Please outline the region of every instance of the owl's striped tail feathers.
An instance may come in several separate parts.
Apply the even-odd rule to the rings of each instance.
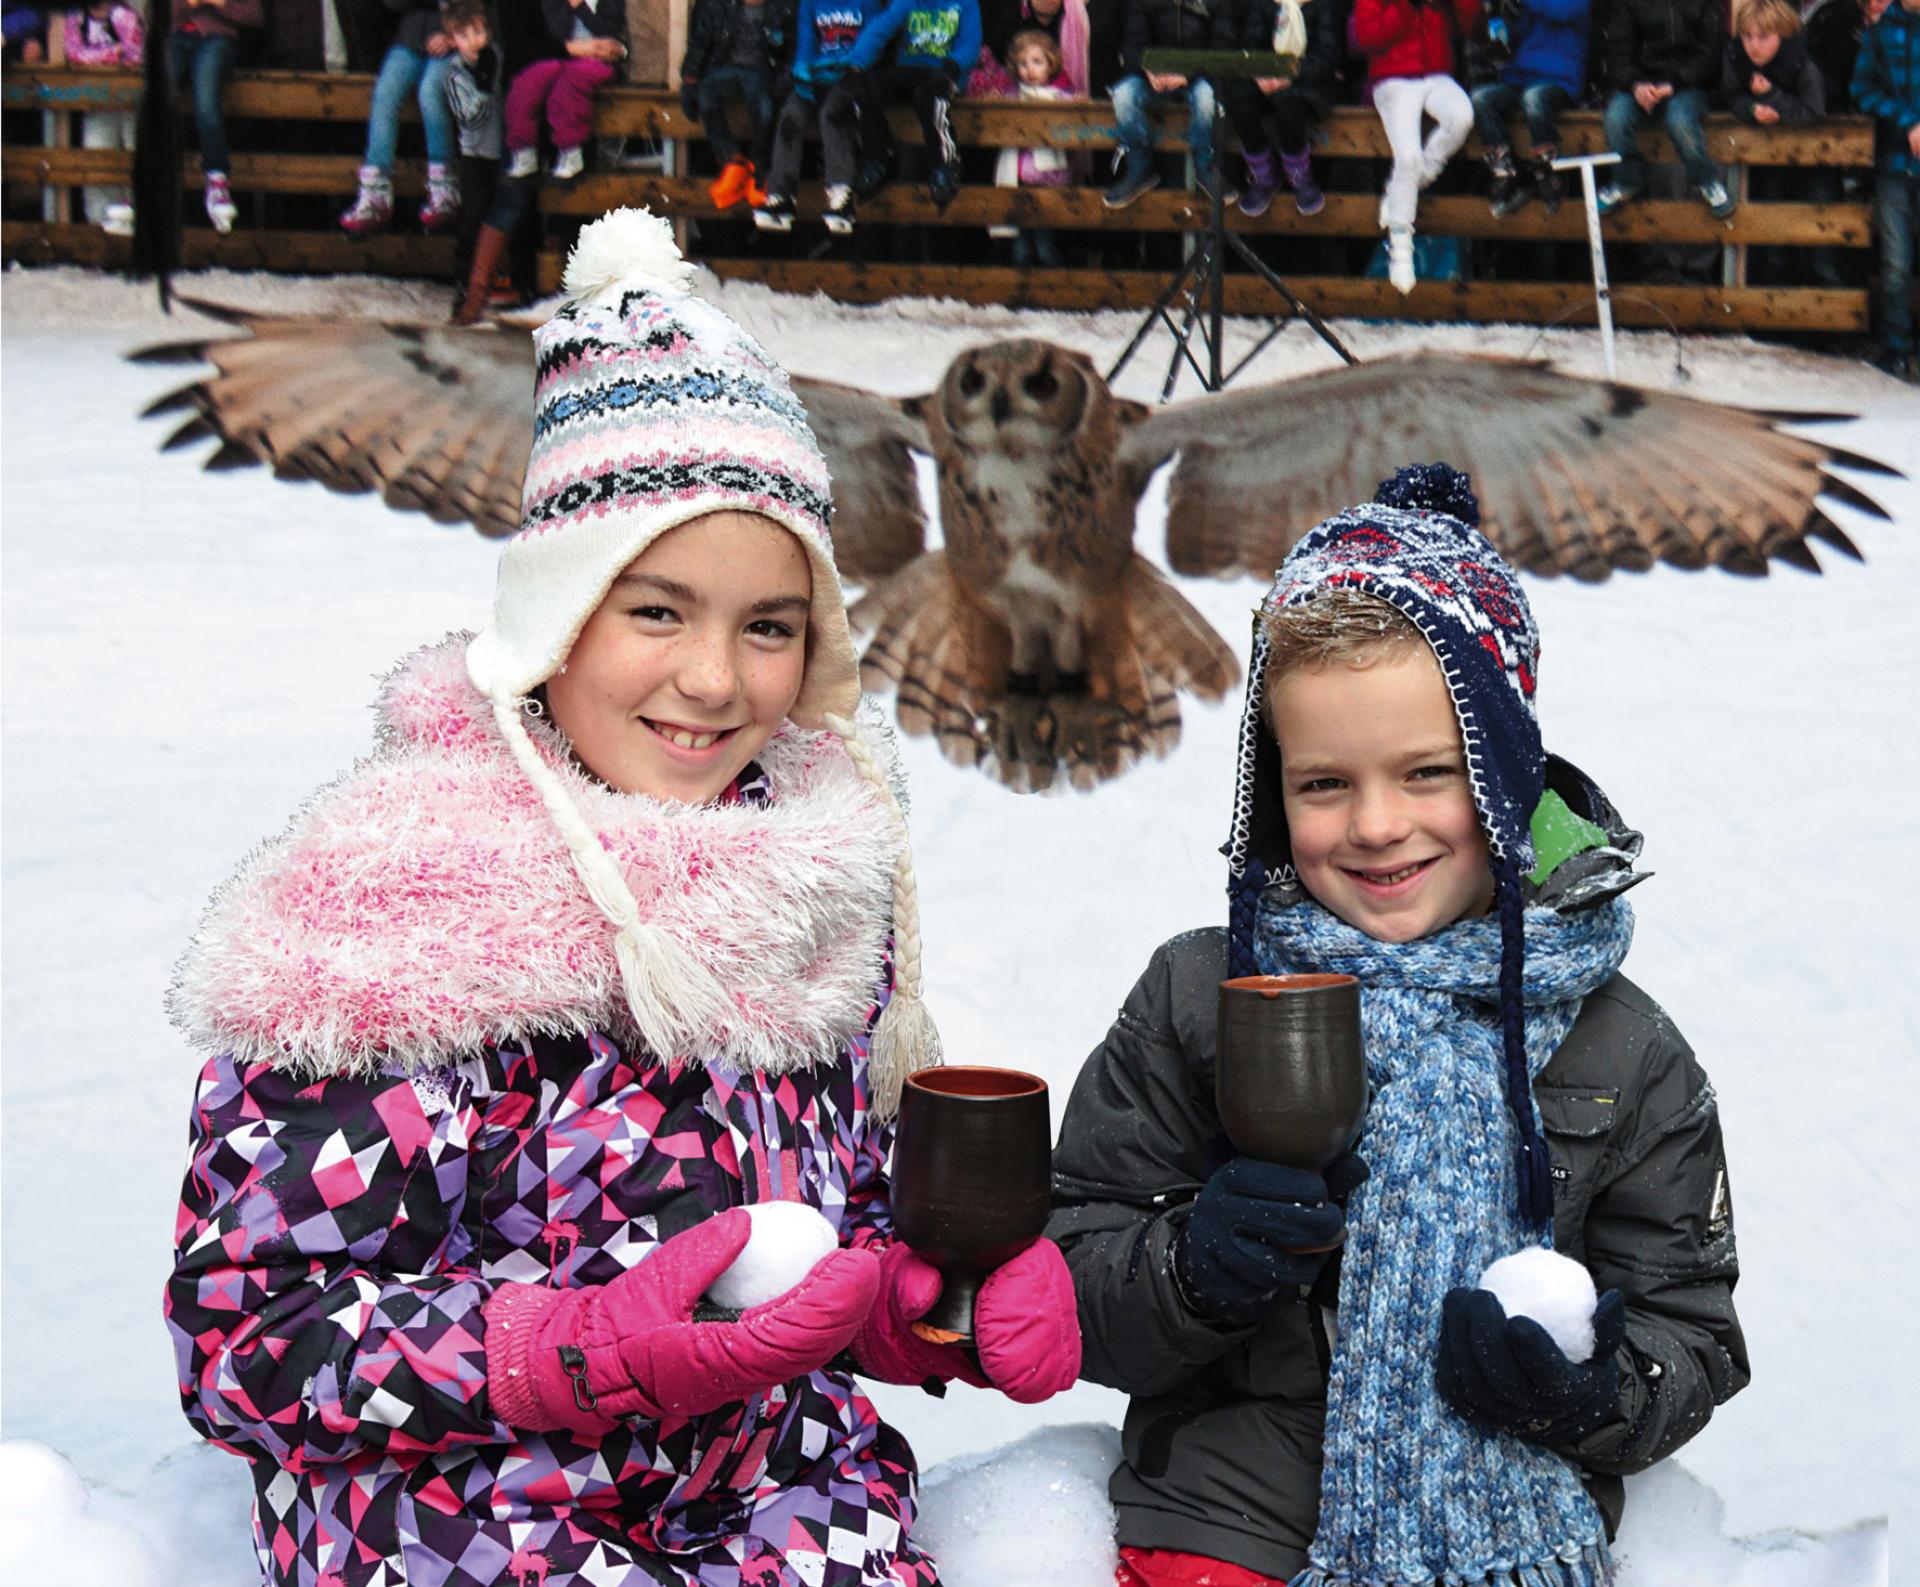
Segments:
[[[1085,791],[1122,773],[1141,758],[1168,754],[1180,737],[1179,690],[1218,700],[1238,679],[1238,663],[1224,642],[1173,585],[1137,554],[1120,588],[1089,603],[1083,673],[1026,676],[1012,671],[1012,638],[1001,618],[969,594],[950,573],[944,553],[934,550],[871,586],[849,613],[856,629],[873,633],[860,663],[863,685],[877,692],[891,684],[897,692],[896,713],[904,733],[934,736],[945,756],[961,766],[980,766],[1017,792],[1053,789],[1062,775],[1074,787]]]

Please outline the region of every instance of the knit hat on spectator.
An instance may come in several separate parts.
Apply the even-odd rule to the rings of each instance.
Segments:
[[[1551,1217],[1550,1163],[1535,1120],[1526,1063],[1521,981],[1524,962],[1524,875],[1536,865],[1530,823],[1544,791],[1546,760],[1534,705],[1539,649],[1538,630],[1515,573],[1476,527],[1480,512],[1467,477],[1441,463],[1405,469],[1379,487],[1375,501],[1335,514],[1300,539],[1290,551],[1256,617],[1229,842],[1230,976],[1257,974],[1252,941],[1259,897],[1270,878],[1292,882],[1291,851],[1281,799],[1281,759],[1266,713],[1267,614],[1310,602],[1333,588],[1364,592],[1393,606],[1417,627],[1440,664],[1459,726],[1473,800],[1490,849],[1502,929],[1501,1007],[1508,1099],[1519,1133],[1520,1207],[1529,1221],[1544,1225]]]
[[[465,653],[470,680],[489,698],[500,730],[564,836],[581,881],[613,925],[624,990],[636,1026],[654,1053],[670,1057],[727,1005],[726,990],[684,947],[643,918],[625,879],[532,741],[521,718],[527,694],[556,673],[617,576],[666,531],[705,515],[728,510],[759,514],[792,532],[807,556],[813,581],[803,680],[789,720],[836,735],[900,823],[901,845],[893,873],[895,988],[871,1041],[872,1107],[890,1113],[907,1073],[939,1058],[938,1036],[922,1003],[917,896],[899,801],[854,716],[860,701],[857,662],[829,534],[830,482],[823,452],[782,369],[754,339],[717,308],[692,296],[692,269],[680,256],[667,221],[642,210],[619,209],[583,228],[565,270],[566,304],[535,333],[535,434],[523,488],[521,529],[502,552],[493,615]]]

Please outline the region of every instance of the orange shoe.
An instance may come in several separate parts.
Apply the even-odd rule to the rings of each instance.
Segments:
[[[728,161],[720,174],[709,186],[709,195],[716,208],[724,210],[737,204],[747,197],[753,171],[752,163],[740,156]]]
[[[767,203],[767,191],[757,183],[757,177],[750,177],[747,189],[747,200],[750,206],[755,209],[760,209],[765,207]]]

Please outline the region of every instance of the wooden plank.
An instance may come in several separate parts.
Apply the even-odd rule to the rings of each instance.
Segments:
[[[788,293],[822,292],[842,302],[865,303],[906,296],[943,297],[972,303],[1085,311],[1146,308],[1166,285],[1163,277],[1147,273],[1074,270],[1024,272],[1002,268],[863,264],[810,260],[709,260],[707,265],[724,278],[758,281]],[[1383,280],[1293,276],[1288,284],[1321,314],[1430,321],[1584,325],[1595,323],[1591,288],[1581,283],[1422,283],[1404,297]],[[1615,319],[1624,325],[1709,330],[1751,328],[1857,332],[1867,325],[1867,292],[1818,289],[1618,286],[1614,298]],[[1235,314],[1285,313],[1285,308],[1256,277],[1229,276],[1225,302]]]
[[[897,183],[858,210],[861,224],[909,224],[971,229],[1003,224],[1082,230],[1167,231],[1202,229],[1208,223],[1204,207],[1193,194],[1159,189],[1119,212],[1104,207],[1098,190],[964,186],[947,210],[938,210],[918,185]],[[1646,201],[1625,207],[1603,223],[1610,241],[1868,247],[1871,215],[1866,204],[1766,204],[1745,206],[1727,221],[1717,221],[1694,201]],[[677,219],[710,219],[720,214],[708,197],[706,179],[679,180],[632,173],[608,173],[564,187],[549,184],[542,197],[545,213],[589,218],[619,204],[644,205]],[[1506,240],[1585,240],[1585,217],[1581,206],[1566,202],[1552,218],[1537,204],[1503,221],[1492,216],[1482,197],[1428,197],[1420,205],[1420,228],[1425,234]],[[1321,214],[1306,219],[1284,198],[1257,221],[1230,212],[1232,230],[1248,236],[1378,236],[1378,197],[1372,194],[1331,193]],[[803,220],[818,221],[825,211],[824,189],[806,184],[796,199]]]
[[[260,269],[300,274],[378,274],[448,278],[452,274],[454,247],[452,238],[390,233],[356,239],[342,233],[238,229],[224,236],[207,229],[191,228],[183,233],[183,268]],[[0,230],[0,256],[25,263],[77,263],[102,267],[124,267],[130,259],[130,239],[111,237],[98,228],[81,224],[59,225],[7,222]]]
[[[235,152],[232,156],[231,184],[235,191],[350,196],[355,188],[360,157]],[[0,154],[0,171],[9,185],[95,185],[130,182],[133,158],[130,150],[9,148]],[[401,159],[393,170],[394,190],[404,197],[425,192],[425,162]],[[198,155],[189,155],[184,165],[184,186],[197,191],[205,186]]]
[[[1012,100],[956,100],[952,125],[962,145],[1018,148],[1047,142],[1063,148],[1106,149],[1113,145],[1112,105],[1104,101],[1032,104]],[[1866,166],[1872,163],[1873,123],[1860,116],[1836,117],[1811,125],[1758,128],[1716,114],[1707,119],[1709,151],[1716,160],[1771,166]],[[257,71],[238,74],[228,90],[228,114],[235,117],[365,123],[373,79],[365,75]],[[4,102],[8,108],[126,108],[139,100],[139,74],[96,69],[12,68],[4,74]],[[595,95],[595,131],[658,138],[700,138],[700,128],[682,115],[671,89],[619,86]],[[1377,115],[1364,106],[1337,107],[1324,124],[1321,151],[1335,156],[1385,158],[1389,154]],[[1604,145],[1599,111],[1579,110],[1562,115],[1563,147],[1570,153],[1598,152]],[[1156,144],[1174,149],[1183,143],[1184,112],[1168,111],[1156,119]],[[895,109],[889,121],[902,141],[920,142],[919,125],[906,109]],[[1643,145],[1650,158],[1674,159],[1663,133]],[[1526,148],[1525,127],[1515,124],[1516,142]],[[1468,143],[1466,156],[1477,155],[1477,143]]]

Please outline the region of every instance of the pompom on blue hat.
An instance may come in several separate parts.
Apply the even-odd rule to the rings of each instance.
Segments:
[[[1521,1212],[1535,1226],[1551,1226],[1551,1164],[1538,1128],[1526,1066],[1522,992],[1525,896],[1522,877],[1536,865],[1530,822],[1545,789],[1546,757],[1534,705],[1540,647],[1538,629],[1515,573],[1477,527],[1480,512],[1467,476],[1441,463],[1406,468],[1379,486],[1374,501],[1339,512],[1303,536],[1290,551],[1256,617],[1239,746],[1232,833],[1224,850],[1229,860],[1229,974],[1257,975],[1252,939],[1260,895],[1271,876],[1291,874],[1291,852],[1280,798],[1280,752],[1267,720],[1264,684],[1270,652],[1262,618],[1280,609],[1306,604],[1334,589],[1354,590],[1381,599],[1407,617],[1425,638],[1441,668],[1459,725],[1474,802],[1491,851],[1502,930],[1501,1008],[1508,1100],[1519,1134],[1518,1184]]]

